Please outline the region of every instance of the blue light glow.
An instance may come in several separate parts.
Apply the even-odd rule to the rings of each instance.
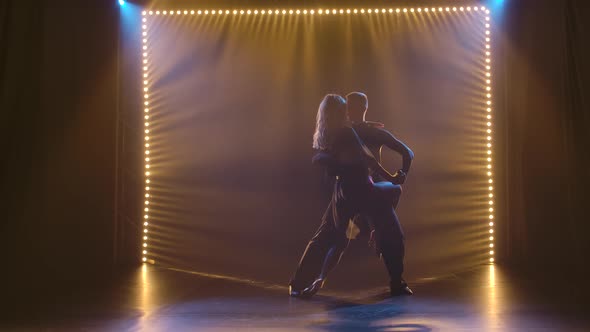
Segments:
[[[121,4],[121,6],[125,4],[125,1],[123,0],[118,0],[119,4],[120,6]]]

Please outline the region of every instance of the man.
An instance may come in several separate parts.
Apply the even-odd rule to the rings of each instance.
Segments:
[[[381,162],[381,151],[384,146],[402,155],[402,168],[396,172],[396,177],[400,178],[400,184],[404,182],[409,171],[414,155],[412,150],[388,131],[379,123],[365,121],[368,105],[368,97],[362,92],[351,92],[346,96],[348,116],[354,128],[363,142],[371,151],[379,163]],[[397,217],[390,220],[394,225],[382,225],[373,220],[367,220],[366,216],[359,215],[355,218],[355,222],[359,228],[367,227],[367,223],[372,224],[371,241],[377,244],[377,250],[384,260],[388,270],[393,270],[401,276],[403,269],[403,261],[405,250],[403,231]],[[411,296],[412,292],[407,286],[404,280],[400,279],[400,287],[395,291],[397,280],[391,280],[391,287],[392,295],[407,294]],[[395,210],[399,202],[400,195],[395,195],[392,204]],[[371,175],[376,183],[385,180],[377,174]],[[390,252],[385,254],[382,247],[387,247]]]

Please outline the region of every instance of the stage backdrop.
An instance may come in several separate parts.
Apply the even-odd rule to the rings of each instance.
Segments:
[[[380,121],[416,153],[398,211],[406,236],[406,276],[410,281],[444,275],[489,261],[489,197],[486,112],[485,13],[470,11],[320,15],[272,14],[200,14],[196,13],[145,15],[146,65],[149,110],[150,178],[148,259],[166,266],[282,284],[286,284],[328,204],[331,186],[321,170],[311,166],[313,132],[317,108],[324,94],[362,91],[369,96],[368,120]],[[333,289],[383,286],[388,277],[382,264],[362,241],[352,241],[343,259],[326,285]],[[399,155],[384,150],[384,165],[393,171],[401,166]]]

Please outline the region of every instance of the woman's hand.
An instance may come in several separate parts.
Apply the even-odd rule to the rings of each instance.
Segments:
[[[398,185],[404,184],[407,176],[406,173],[401,170],[398,170],[392,177],[391,182],[394,184],[400,184]]]

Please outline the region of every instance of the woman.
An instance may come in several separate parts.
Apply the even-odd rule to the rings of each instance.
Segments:
[[[289,286],[291,297],[308,297],[314,295],[322,286],[329,272],[335,267],[348,243],[346,232],[349,220],[359,214],[367,215],[373,222],[377,233],[376,241],[390,276],[390,287],[392,295],[396,295],[411,292],[401,277],[403,270],[403,245],[400,246],[403,237],[396,221],[397,217],[392,207],[392,200],[401,194],[401,187],[396,184],[400,179],[386,171],[375,159],[350,125],[347,116],[345,99],[339,95],[329,94],[323,98],[317,113],[316,129],[313,138],[313,147],[320,151],[314,157],[313,162],[327,167],[330,173],[337,177],[331,202],[322,219],[320,227],[308,244],[294,276]],[[372,170],[390,182],[373,183],[371,175]]]

